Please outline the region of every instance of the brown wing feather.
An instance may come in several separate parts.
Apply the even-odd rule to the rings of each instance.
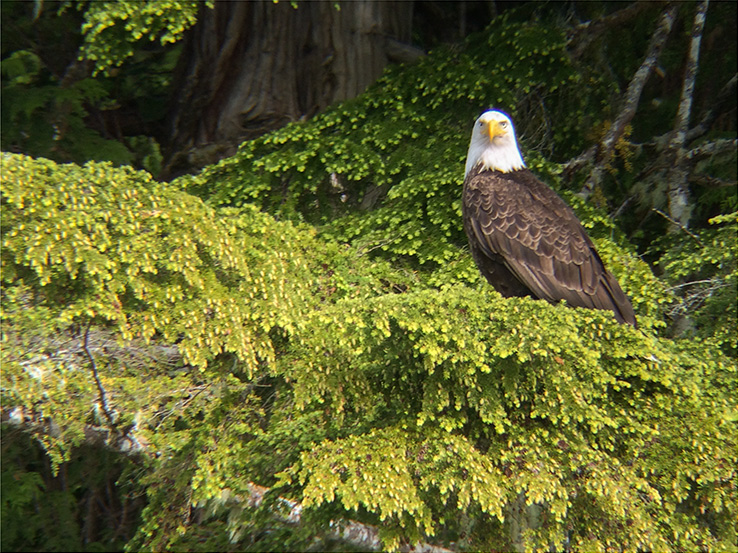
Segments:
[[[464,184],[463,203],[464,224],[474,258],[481,272],[493,286],[505,296],[519,296],[528,295],[553,302],[564,299],[572,306],[611,310],[618,321],[636,325],[635,315],[629,300],[622,291],[617,281],[605,268],[590,239],[574,213],[557,194],[527,170],[504,173],[478,170],[470,171]]]

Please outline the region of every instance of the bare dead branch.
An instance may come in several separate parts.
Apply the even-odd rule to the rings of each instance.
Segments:
[[[173,367],[181,366],[182,358],[176,345],[172,345],[131,341],[120,345],[111,332],[101,329],[89,329],[84,335],[62,333],[49,337],[40,338],[33,342],[32,350],[26,351],[23,359],[8,358],[9,361],[16,361],[22,366],[33,366],[43,361],[54,360],[76,364],[76,356],[91,354],[113,357],[127,364],[141,365],[151,363]],[[16,339],[12,332],[7,331],[5,337],[9,342]]]
[[[625,8],[617,11],[607,16],[594,20],[581,23],[569,31],[567,39],[571,47],[571,55],[575,58],[580,57],[589,46],[604,30],[622,25],[634,19],[648,6],[655,3],[641,0],[629,5]]]
[[[698,67],[700,46],[709,0],[703,0],[699,5],[696,13],[693,27],[689,53],[685,69],[685,73],[679,107],[676,121],[674,131],[670,145],[672,149],[677,150],[683,149],[686,141],[686,134],[689,127],[694,88]]]
[[[692,175],[688,178],[690,183],[708,188],[734,188],[738,185],[738,181],[727,181],[706,175]]]
[[[109,407],[105,390],[100,380],[96,363],[88,345],[89,341],[89,333],[92,323],[92,319],[89,321],[84,335],[83,350],[89,361],[98,392],[98,400],[100,407],[104,414],[109,424],[111,429],[115,429],[115,419],[114,414]]]
[[[678,12],[678,4],[669,3],[664,11],[651,38],[647,54],[643,62],[632,78],[625,95],[622,109],[598,146],[596,158],[597,162],[581,192],[586,198],[601,181],[606,165],[613,153],[615,145],[625,131],[625,127],[634,117],[639,103],[640,97],[647,80],[658,60],[672,28]]]
[[[402,42],[390,36],[385,36],[386,46],[386,54],[389,60],[396,63],[403,63],[410,64],[415,62],[426,55],[425,51],[420,48],[413,45]]]
[[[562,174],[565,180],[570,180],[571,176],[594,159],[597,149],[597,145],[589,147],[586,151],[565,163],[562,168]]]
[[[714,278],[683,283],[669,288],[667,290],[680,294],[681,301],[673,305],[666,315],[672,318],[688,315],[704,304],[707,299],[720,290],[729,286],[733,286],[735,284],[724,278],[714,277]]]
[[[689,53],[686,65],[681,97],[673,134],[669,146],[673,163],[667,174],[668,190],[668,205],[670,217],[678,222],[678,228],[688,227],[691,214],[688,183],[689,167],[685,162],[686,148],[686,137],[689,125],[693,100],[693,94],[698,67],[700,47],[709,0],[703,0],[698,6],[694,20]]]
[[[635,195],[630,195],[623,201],[619,207],[610,214],[610,219],[615,219],[619,217],[625,209],[636,197]]]
[[[712,156],[733,151],[735,151],[738,146],[738,139],[720,139],[718,140],[698,145],[699,146],[688,151],[684,154],[684,160],[693,163]]]
[[[672,286],[666,289],[668,291],[675,291],[686,287],[699,285],[706,284],[711,284],[711,287],[716,286],[718,289],[727,285],[723,279],[717,278],[713,278],[711,279],[705,279],[694,281],[686,282],[678,285]]]

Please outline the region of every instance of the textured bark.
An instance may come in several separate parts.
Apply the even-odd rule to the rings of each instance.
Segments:
[[[311,116],[333,103],[357,96],[379,77],[389,60],[412,60],[413,49],[398,47],[409,42],[412,22],[412,3],[366,0],[342,3],[338,10],[333,2],[300,2],[296,8],[285,2],[275,3],[263,0],[251,2],[216,1],[214,8],[204,10],[186,40],[177,73],[177,86],[170,116],[171,151],[168,156],[167,176],[189,165],[201,165],[233,153],[241,141],[258,136],[298,119]]]

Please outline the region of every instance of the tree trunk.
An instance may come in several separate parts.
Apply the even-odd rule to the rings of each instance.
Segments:
[[[164,174],[169,177],[195,167],[211,163],[234,153],[239,143],[304,117],[311,116],[333,103],[357,96],[379,77],[391,57],[409,50],[396,47],[409,41],[412,21],[412,2],[369,0],[359,0],[338,5],[333,2],[300,2],[295,8],[288,2],[276,3],[263,0],[243,2],[216,1],[213,9],[205,9],[186,39],[176,74],[175,94],[170,115],[170,149]]]

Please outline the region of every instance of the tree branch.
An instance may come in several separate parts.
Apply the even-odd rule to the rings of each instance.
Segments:
[[[92,319],[90,319],[87,326],[84,336],[83,346],[83,350],[89,361],[98,392],[98,400],[100,407],[109,423],[111,429],[114,430],[116,426],[114,414],[110,409],[108,405],[106,393],[104,388],[100,380],[95,360],[89,348],[89,333],[92,323]]]
[[[738,185],[738,181],[729,181],[705,175],[691,175],[688,182],[709,188],[733,188]]]
[[[572,47],[571,52],[572,57],[576,58],[580,57],[593,41],[606,29],[624,24],[634,19],[648,6],[654,4],[654,2],[639,0],[622,9],[602,18],[581,23],[569,31],[567,40]]]
[[[581,192],[583,196],[587,197],[601,181],[607,163],[611,158],[615,145],[624,132],[626,126],[634,117],[639,103],[640,97],[646,82],[660,56],[662,50],[670,33],[678,11],[678,4],[669,4],[663,13],[651,38],[647,54],[643,62],[632,78],[625,95],[623,106],[619,114],[598,146],[596,155],[597,163]]]
[[[738,139],[720,139],[718,140],[702,144],[688,151],[684,155],[684,160],[692,163],[693,164],[703,159],[724,153],[733,152],[738,146]]]
[[[693,93],[698,67],[700,46],[709,0],[703,0],[698,6],[695,16],[689,53],[686,65],[680,102],[672,138],[669,145],[673,158],[673,163],[667,174],[667,180],[669,188],[668,197],[669,216],[679,223],[679,227],[687,227],[691,216],[692,206],[690,205],[688,184],[689,168],[685,162],[686,148],[686,139],[693,100]],[[672,227],[672,231],[677,229]]]
[[[663,217],[673,225],[680,230],[684,232],[696,241],[700,246],[705,246],[701,240],[697,235],[693,233],[679,222],[671,218],[671,217],[660,210],[652,207],[652,211],[657,213]]]
[[[724,85],[712,103],[710,108],[703,116],[702,120],[693,128],[688,131],[685,138],[686,144],[697,138],[707,133],[718,116],[726,106],[735,107],[735,101],[733,97],[735,93],[738,79],[738,74],[734,74],[732,78]]]
[[[581,168],[593,160],[597,150],[597,146],[595,144],[578,156],[567,161],[562,168],[562,174],[565,180],[570,180],[572,175]]]

